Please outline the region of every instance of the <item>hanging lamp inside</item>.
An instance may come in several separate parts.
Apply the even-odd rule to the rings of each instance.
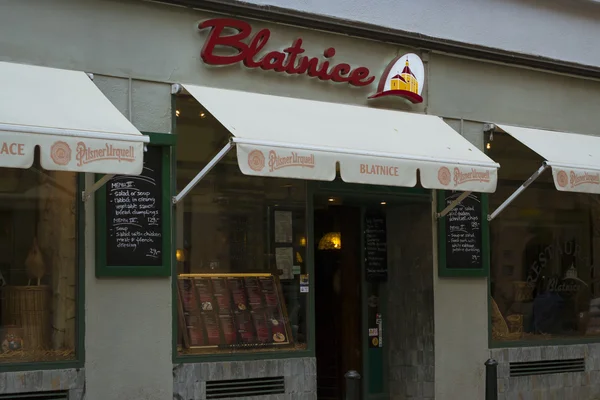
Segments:
[[[341,232],[329,232],[322,237],[319,242],[318,247],[319,250],[341,250]]]

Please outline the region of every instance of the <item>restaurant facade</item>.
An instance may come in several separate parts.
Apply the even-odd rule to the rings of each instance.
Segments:
[[[600,102],[600,84],[595,80],[432,50],[358,38],[247,17],[144,2],[54,0],[50,2],[10,2],[11,15],[0,15],[0,32],[8,39],[0,45],[0,169],[1,326],[0,398],[97,399],[313,398],[338,399],[345,395],[345,373],[358,371],[362,399],[483,399],[486,359],[497,359],[500,399],[534,396],[589,400],[600,394],[600,288],[596,269],[600,247],[600,136],[594,112]]]

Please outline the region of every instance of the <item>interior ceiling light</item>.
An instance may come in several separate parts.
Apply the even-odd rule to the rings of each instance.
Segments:
[[[175,113],[177,118],[178,117],[180,116],[180,110],[176,110]]]
[[[318,246],[318,250],[341,250],[341,236],[340,232],[329,232],[320,239]]]
[[[205,112],[200,112],[199,116],[201,117],[199,118],[205,118],[206,115]]]

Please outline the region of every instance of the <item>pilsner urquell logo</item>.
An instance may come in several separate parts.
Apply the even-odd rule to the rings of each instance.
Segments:
[[[281,157],[283,156],[278,155],[275,151],[271,150],[269,153],[269,171],[272,172],[279,169],[287,167],[303,167],[314,168],[315,164],[314,154],[306,155],[301,155],[295,152],[291,152],[291,155]]]
[[[114,146],[111,144],[107,144],[103,147],[94,149],[89,147],[83,142],[78,142],[76,154],[77,166],[82,166],[82,165],[97,161],[110,160],[115,160],[127,162],[131,162],[135,161],[135,152],[133,146],[124,147],[124,148]]]
[[[468,172],[463,172],[458,168],[454,168],[454,181],[455,187],[463,183],[471,181],[488,182],[490,181],[490,171],[481,172],[483,171],[477,171],[474,167]]]
[[[586,172],[578,174],[572,170],[570,173],[570,181],[571,187],[575,187],[584,184],[596,184],[596,185],[600,184],[600,173],[592,174]]]

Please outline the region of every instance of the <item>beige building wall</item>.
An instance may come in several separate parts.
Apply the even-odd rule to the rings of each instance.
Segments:
[[[4,0],[0,14],[0,60],[94,72],[96,84],[119,109],[142,131],[171,133],[171,108],[170,83],[180,82],[334,102],[367,105],[367,96],[374,93],[377,81],[364,89],[332,84],[303,76],[292,77],[267,71],[245,69],[239,65],[216,69],[203,65],[199,56],[205,35],[195,29],[199,21],[210,15],[203,12],[140,1],[92,0],[84,2],[73,0]],[[94,203],[86,203],[86,357],[87,399],[171,399],[173,387],[171,349],[172,326],[171,309],[171,284],[169,279],[95,279]],[[600,82],[431,53],[427,65],[428,77],[424,90],[425,104],[411,108],[395,102],[373,104],[449,117],[451,125],[479,147],[483,145],[482,122],[499,122],[591,133],[598,132],[597,123],[593,118],[600,105]],[[489,355],[487,339],[487,283],[485,279],[438,278],[434,270],[435,304],[435,392],[437,398],[445,400],[481,399],[483,387],[483,364]],[[272,33],[268,48],[278,49],[288,46],[298,37],[303,37],[307,55],[320,55],[326,47],[336,47],[335,61],[368,67],[378,78],[392,57],[410,50],[383,43],[253,21],[254,30],[269,26]]]
[[[199,21],[208,17],[206,13],[135,0],[91,0],[84,2],[73,0],[7,0],[2,3],[2,9],[11,12],[0,12],[0,37],[11,38],[0,43],[0,60],[84,71],[93,74],[96,85],[137,128],[144,132],[170,133],[172,128],[170,83],[188,83],[343,103],[367,105],[367,96],[374,92],[376,84],[363,88],[354,88],[347,85],[334,85],[304,76],[294,77],[236,66],[220,69],[208,68],[200,61],[200,51],[205,37],[195,29]],[[172,300],[171,283],[168,278],[96,279],[95,274],[95,208],[93,199],[86,203],[85,326],[86,356],[85,369],[85,395],[87,400],[169,400],[173,398],[172,325]],[[286,48],[298,37],[303,37],[306,54],[318,56],[327,48],[333,46],[337,52],[335,60],[369,68],[378,76],[386,65],[401,49],[386,44],[253,21],[256,30],[268,26],[273,30],[269,48]],[[87,175],[87,187],[93,183],[93,176]]]
[[[483,123],[501,123],[589,134],[599,134],[598,119],[594,117],[600,104],[600,82],[557,74],[432,53],[429,62],[428,113],[444,117],[447,123],[482,150],[484,145]],[[484,397],[485,362],[490,356],[488,337],[488,279],[474,278],[439,278],[436,271],[434,275],[436,398],[447,400],[480,399]]]
[[[171,340],[172,336],[171,278],[95,278],[95,206],[93,197],[86,202],[85,254],[86,258],[85,277],[86,306],[85,311],[86,400],[133,399],[165,400],[172,398],[173,385]],[[93,80],[108,99],[143,132],[171,133],[171,114],[170,85],[166,84],[96,75]],[[87,174],[86,185],[90,187],[93,183],[93,174]]]

